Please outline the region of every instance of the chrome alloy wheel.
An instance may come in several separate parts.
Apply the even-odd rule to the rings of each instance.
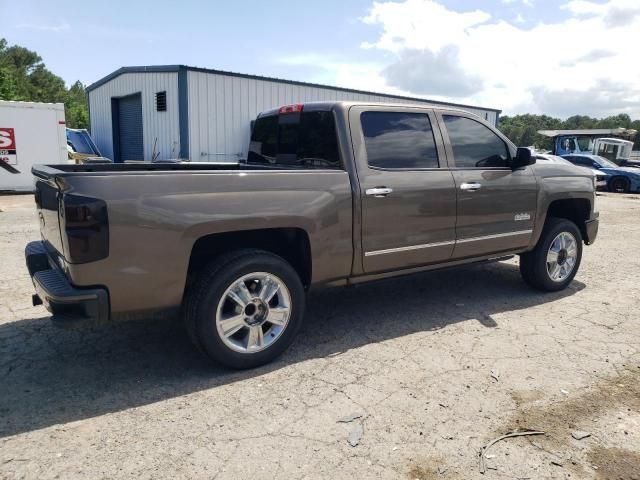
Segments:
[[[549,248],[546,261],[547,265],[547,272],[551,280],[555,282],[562,282],[571,274],[576,264],[578,251],[576,238],[571,233],[567,232],[562,232],[555,237]]]
[[[269,347],[281,336],[288,324],[291,314],[291,296],[284,282],[273,274],[262,272],[255,272],[243,276],[235,281],[229,286],[220,299],[216,313],[216,325],[219,336],[225,345],[236,352],[249,354],[259,352]]]

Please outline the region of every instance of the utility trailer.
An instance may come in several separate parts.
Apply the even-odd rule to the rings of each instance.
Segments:
[[[633,140],[638,132],[634,129],[615,128],[613,129],[590,129],[568,130],[539,130],[538,133],[554,139],[554,145],[552,153],[559,156],[577,154],[597,155],[606,158],[619,166],[630,167],[640,167],[640,161],[631,158],[632,154]]]
[[[23,191],[27,192],[36,190],[31,170],[33,165],[52,161],[56,163],[69,163],[67,147],[64,105],[60,103],[45,103],[0,101],[0,191],[17,192]]]

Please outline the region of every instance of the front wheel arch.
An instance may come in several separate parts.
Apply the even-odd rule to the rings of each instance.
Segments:
[[[529,245],[532,250],[538,243],[548,222],[552,219],[565,219],[570,221],[577,226],[583,239],[587,239],[586,223],[590,218],[593,207],[591,198],[561,198],[551,201],[544,210],[545,214],[538,220],[540,227],[537,235],[531,241],[536,242]]]
[[[581,231],[575,223],[567,219],[551,217],[547,219],[542,233],[533,251],[521,254],[520,259],[520,271],[525,283],[538,290],[550,292],[562,290],[568,286],[575,276],[580,266],[582,256],[583,244]],[[575,240],[575,261],[570,272],[563,278],[559,280],[552,279],[548,267],[548,257],[553,241],[563,232],[569,233]]]

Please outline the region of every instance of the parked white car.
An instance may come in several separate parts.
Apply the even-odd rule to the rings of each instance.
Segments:
[[[591,171],[594,176],[594,181],[597,189],[601,188],[606,189],[607,187],[609,174],[599,171],[599,170],[586,167],[578,166],[561,157],[551,154],[547,154],[535,153],[536,161],[549,162],[557,163],[575,166],[577,168],[583,168]]]

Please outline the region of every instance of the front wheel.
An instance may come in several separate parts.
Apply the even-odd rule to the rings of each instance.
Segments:
[[[185,321],[190,334],[196,345],[214,360],[229,367],[238,369],[251,368],[270,362],[283,352],[292,342],[302,322],[305,299],[304,289],[297,273],[284,259],[268,252],[256,250],[240,250],[218,258],[202,270],[187,297],[184,308]]]
[[[609,188],[611,192],[622,193],[629,193],[630,185],[628,179],[621,177],[616,177],[611,180],[609,184]]]
[[[564,289],[573,280],[581,263],[582,251],[582,235],[576,224],[566,219],[554,218],[549,218],[546,223],[538,243],[533,251],[520,255],[520,271],[525,282],[534,288],[544,291],[558,291]]]

